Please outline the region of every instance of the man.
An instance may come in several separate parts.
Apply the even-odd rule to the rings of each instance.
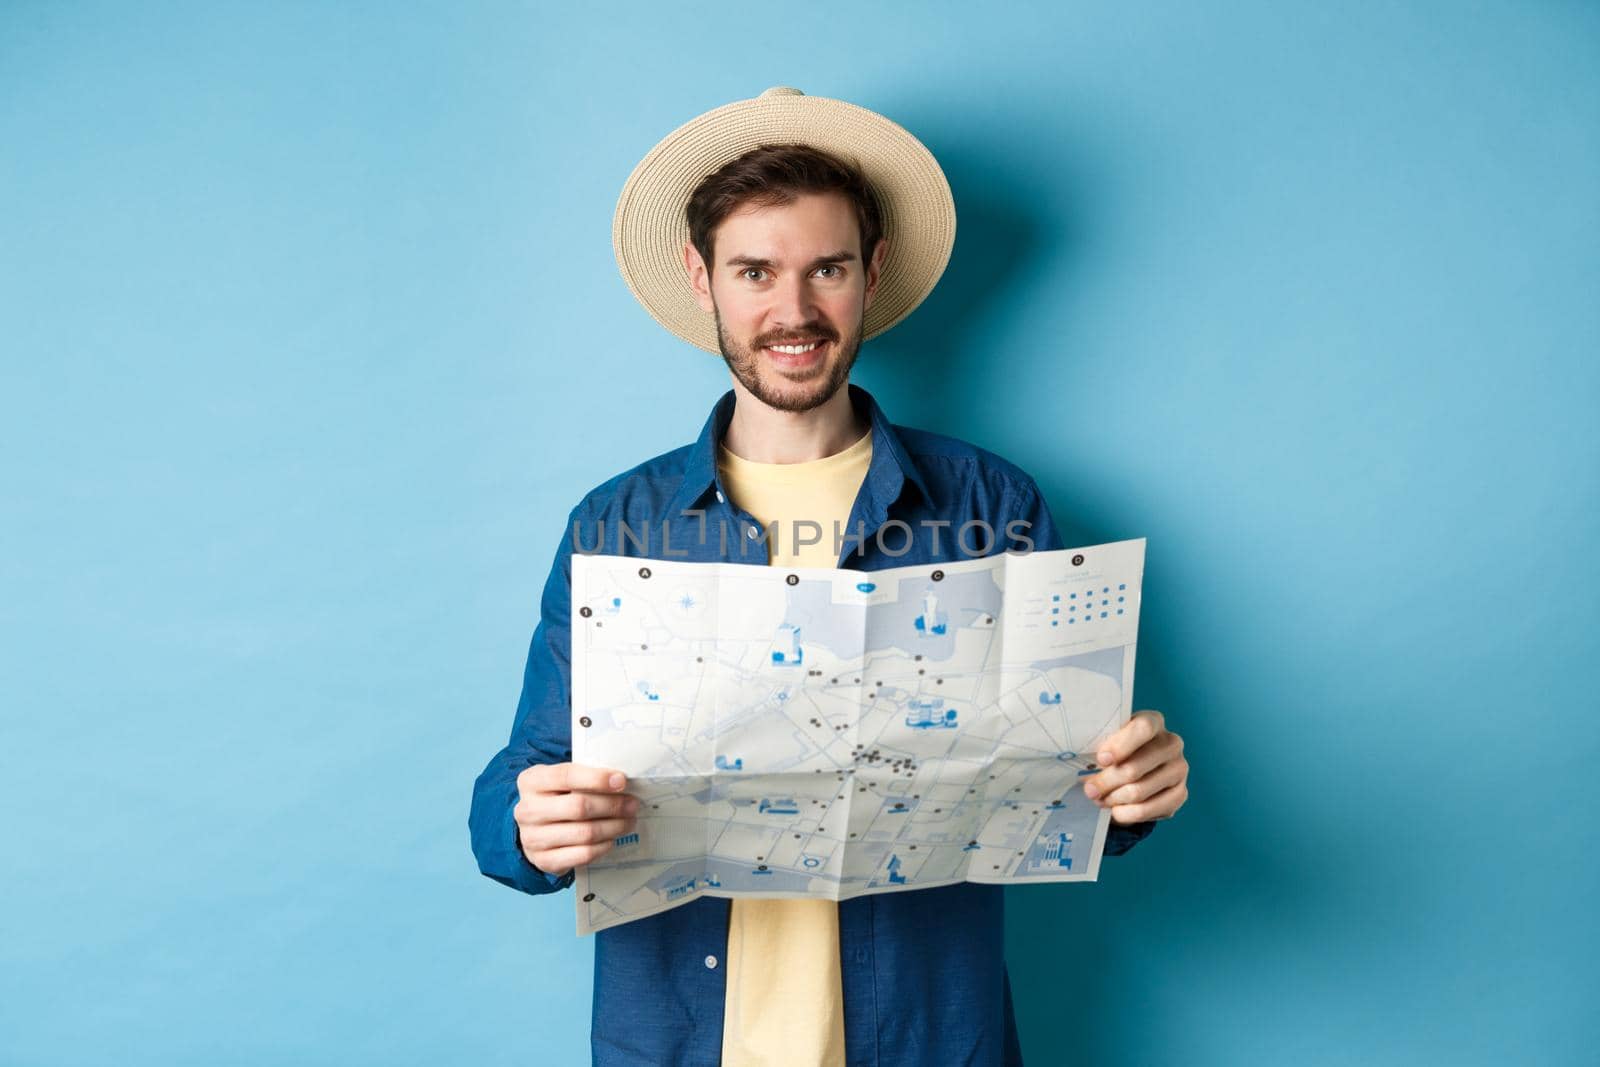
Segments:
[[[869,394],[847,381],[862,342],[908,315],[935,285],[953,244],[954,210],[942,172],[920,143],[888,120],[852,105],[778,89],[703,115],[669,136],[634,171],[619,201],[614,237],[624,278],[649,311],[673,332],[726,360],[732,382],[694,443],[653,458],[595,487],[573,510],[544,593],[511,739],[476,781],[470,825],[480,870],[500,882],[534,894],[556,891],[640,823],[622,773],[570,763],[570,561],[574,549],[647,557],[871,570],[960,559],[1016,547],[993,538],[975,551],[963,527],[1022,533],[1023,550],[1064,548],[1033,479],[999,456],[953,438],[890,424]],[[1003,951],[1003,888],[964,883],[843,901],[704,898],[597,934],[592,1048],[596,1064],[1020,1064]],[[1105,740],[1084,791],[1112,810],[1107,855],[1120,855],[1185,803],[1188,766],[1160,714],[1146,710]],[[654,544],[629,538],[622,529],[658,532]]]

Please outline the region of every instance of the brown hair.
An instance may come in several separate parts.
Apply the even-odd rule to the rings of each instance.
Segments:
[[[690,197],[686,209],[691,241],[710,271],[713,258],[712,238],[717,227],[734,211],[748,205],[774,206],[791,203],[802,193],[840,193],[853,205],[857,216],[863,261],[868,261],[883,233],[882,215],[876,195],[857,163],[805,144],[765,144],[742,154],[702,180]]]

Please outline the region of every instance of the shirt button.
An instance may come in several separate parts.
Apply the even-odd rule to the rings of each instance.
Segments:
[[[717,958],[713,955],[709,955],[704,958],[704,963],[707,969],[715,969],[718,964]]]
[[[716,498],[719,503],[725,502],[725,496],[719,489],[716,493]]]
[[[756,527],[752,526],[747,528],[747,533],[750,538],[754,539],[758,536]]]

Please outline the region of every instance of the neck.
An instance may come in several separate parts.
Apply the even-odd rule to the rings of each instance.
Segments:
[[[868,431],[869,424],[853,410],[847,383],[821,405],[806,412],[792,412],[775,409],[760,401],[734,377],[735,409],[721,443],[737,456],[753,462],[770,463],[797,463],[823,458],[842,451]]]

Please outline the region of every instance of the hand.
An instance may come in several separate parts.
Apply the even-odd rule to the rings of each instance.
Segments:
[[[513,810],[519,845],[530,864],[549,874],[559,876],[577,866],[587,864],[612,849],[616,837],[634,831],[640,800],[622,792],[628,780],[619,772],[569,763],[532,765],[517,776],[519,800]]]
[[[1189,765],[1182,755],[1183,742],[1180,736],[1165,729],[1161,712],[1147,710],[1139,712],[1101,744],[1096,758],[1101,770],[1085,782],[1084,793],[1100,807],[1110,807],[1113,823],[1124,824],[1170,818],[1186,802]]]

